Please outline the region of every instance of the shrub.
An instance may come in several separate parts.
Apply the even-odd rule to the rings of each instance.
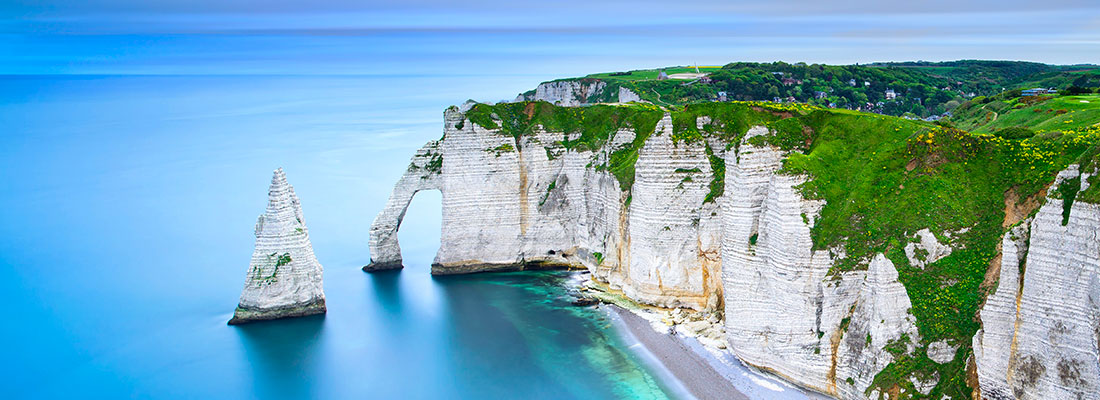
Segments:
[[[1035,132],[1030,129],[1023,127],[1016,126],[1018,127],[1010,127],[1001,129],[995,132],[995,135],[1003,138],[1008,139],[1016,140],[1029,138],[1034,136]]]

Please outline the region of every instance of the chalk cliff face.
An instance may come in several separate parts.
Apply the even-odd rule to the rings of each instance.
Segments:
[[[631,90],[624,87],[620,87],[618,91],[618,102],[622,103],[635,102],[643,102],[640,96]]]
[[[656,130],[639,152],[627,225],[627,235],[630,241],[630,260],[623,264],[624,282],[620,285],[627,296],[644,303],[666,306],[687,306],[696,308],[717,307],[721,292],[719,279],[720,273],[719,253],[721,240],[718,207],[714,202],[705,202],[713,172],[703,143],[674,143],[671,117],[666,115],[657,125]]]
[[[516,101],[544,101],[560,106],[573,107],[591,103],[639,102],[643,101],[639,95],[627,88],[615,85],[610,86],[604,81],[593,79],[582,79],[580,80],[569,80],[545,82],[537,86],[535,90],[517,96]]]
[[[998,286],[980,312],[982,328],[974,338],[975,361],[982,396],[989,399],[1100,399],[1100,206],[1077,201],[1070,206],[1067,224],[1063,224],[1064,200],[1051,195],[1032,220],[1023,222],[1004,236],[1003,255]],[[1055,185],[1076,184],[1075,178],[1082,177],[1075,164],[1058,175]],[[1088,188],[1087,179],[1080,179],[1081,190]]]
[[[323,268],[314,255],[299,200],[281,168],[274,172],[269,192],[269,200],[266,212],[259,217],[255,227],[256,243],[238,306],[229,324],[236,324],[264,320],[326,313],[322,276]]]
[[[632,190],[626,191],[611,172],[594,166],[606,163],[610,153],[632,145],[638,133],[629,127],[618,130],[601,150],[573,151],[562,146],[567,135],[536,127],[532,133],[518,138],[471,122],[461,108],[453,107],[445,113],[445,139],[425,146],[413,159],[412,166],[422,165],[437,153],[442,155],[442,167],[437,171],[411,167],[395,189],[387,206],[372,225],[372,269],[401,266],[396,231],[413,192],[434,187],[443,191],[443,222],[441,246],[433,264],[434,275],[572,265],[589,267],[600,278],[639,301],[664,306],[716,309],[720,300],[720,227],[717,203],[704,203],[712,174],[703,143],[673,143],[671,121],[667,116],[658,123],[654,132],[640,133],[649,137],[638,151],[637,177]]]
[[[915,228],[892,251],[871,253],[856,267],[838,268],[846,257],[844,247],[815,248],[813,232],[827,205],[824,200],[804,198],[802,187],[810,177],[787,172],[784,164],[795,156],[771,143],[791,114],[755,105],[724,105],[698,109],[714,113],[667,112],[652,106],[629,106],[654,112],[651,123],[634,125],[627,112],[609,116],[593,106],[560,111],[585,121],[585,109],[617,123],[596,142],[579,128],[560,129],[523,121],[554,122],[560,115],[540,120],[537,114],[545,104],[528,103],[479,111],[472,106],[452,107],[445,112],[444,138],[423,146],[372,227],[371,254],[374,268],[401,267],[396,232],[412,195],[418,190],[439,189],[443,196],[442,241],[431,270],[434,275],[561,266],[585,267],[611,288],[640,303],[717,312],[723,316],[728,348],[744,362],[784,377],[793,383],[844,399],[942,395],[968,392],[962,366],[972,349],[955,339],[922,339],[911,294],[901,278],[942,266],[940,260],[962,254],[951,233]],[[1074,202],[1068,225],[1061,225],[1062,201],[1052,196],[1033,219],[1011,230],[1003,239],[999,284],[981,310],[981,330],[973,339],[973,358],[982,394],[990,399],[1097,398],[1100,388],[1100,276],[1100,206]],[[901,373],[887,368],[898,361],[927,363],[935,367]],[[733,120],[753,112],[767,113],[768,123]],[[885,384],[877,378],[890,374],[894,382]]]
[[[883,346],[907,333],[912,341],[918,337],[912,318],[908,313],[910,302],[893,264],[880,254],[873,259],[867,271],[855,271],[832,277],[826,275],[834,262],[828,251],[812,250],[811,228],[824,203],[820,201],[803,200],[795,188],[804,178],[778,174],[784,154],[772,146],[752,146],[750,138],[768,133],[766,128],[754,127],[745,135],[737,153],[727,155],[727,198],[724,204],[724,236],[722,254],[726,326],[731,350],[746,362],[770,370],[800,385],[844,398],[863,398],[875,375],[891,362],[892,356],[883,350]]]
[[[574,107],[586,103],[590,103],[589,98],[594,98],[600,94],[607,86],[606,82],[595,80],[581,81],[583,80],[567,80],[559,81],[545,82],[537,86],[534,93],[522,94],[517,98],[517,101],[545,101],[557,105],[569,107]]]

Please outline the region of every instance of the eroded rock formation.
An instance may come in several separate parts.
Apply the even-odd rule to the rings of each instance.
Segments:
[[[326,312],[322,278],[323,268],[314,255],[299,200],[281,168],[275,171],[271,182],[268,205],[265,213],[259,216],[255,227],[256,243],[238,306],[229,324],[238,324],[263,320],[321,314]]]
[[[989,399],[1100,399],[1100,206],[1077,201],[1069,208],[1068,221],[1063,225],[1065,200],[1051,194],[1033,219],[1024,221],[1005,235],[1002,247],[1003,254],[998,286],[980,312],[982,328],[975,336],[973,346],[982,397]],[[1081,176],[1075,164],[1058,175],[1055,186],[1077,181]],[[1081,190],[1088,188],[1087,179],[1080,179]]]
[[[403,268],[397,236],[397,230],[414,195],[421,190],[439,189],[439,178],[442,165],[442,154],[438,141],[431,141],[421,148],[413,157],[405,173],[395,186],[386,206],[376,217],[371,226],[370,245],[371,263],[363,268],[366,271],[372,271]]]

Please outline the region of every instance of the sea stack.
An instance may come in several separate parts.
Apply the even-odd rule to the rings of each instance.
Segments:
[[[255,227],[256,243],[239,304],[232,319],[228,323],[232,325],[265,320],[321,314],[326,312],[322,278],[323,268],[314,255],[299,200],[281,168],[274,171],[269,192],[269,202],[265,213],[259,216]]]

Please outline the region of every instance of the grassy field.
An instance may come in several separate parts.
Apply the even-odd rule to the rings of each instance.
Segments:
[[[1100,93],[1090,95],[1056,96],[1034,104],[1027,104],[1018,99],[1013,99],[1008,101],[996,100],[977,106],[961,108],[952,120],[959,128],[970,131],[991,133],[1001,129],[1013,127],[1026,127],[1038,133],[1070,129],[1081,129],[1100,123]]]
[[[661,70],[670,75],[678,73],[695,73],[697,68],[693,66],[689,67],[678,66],[660,69],[640,70],[628,71],[629,75],[611,75],[614,73],[600,73],[588,75],[584,78],[592,78],[610,81],[633,81],[656,80]],[[719,66],[699,66],[698,68],[701,73],[714,72],[722,68]]]

